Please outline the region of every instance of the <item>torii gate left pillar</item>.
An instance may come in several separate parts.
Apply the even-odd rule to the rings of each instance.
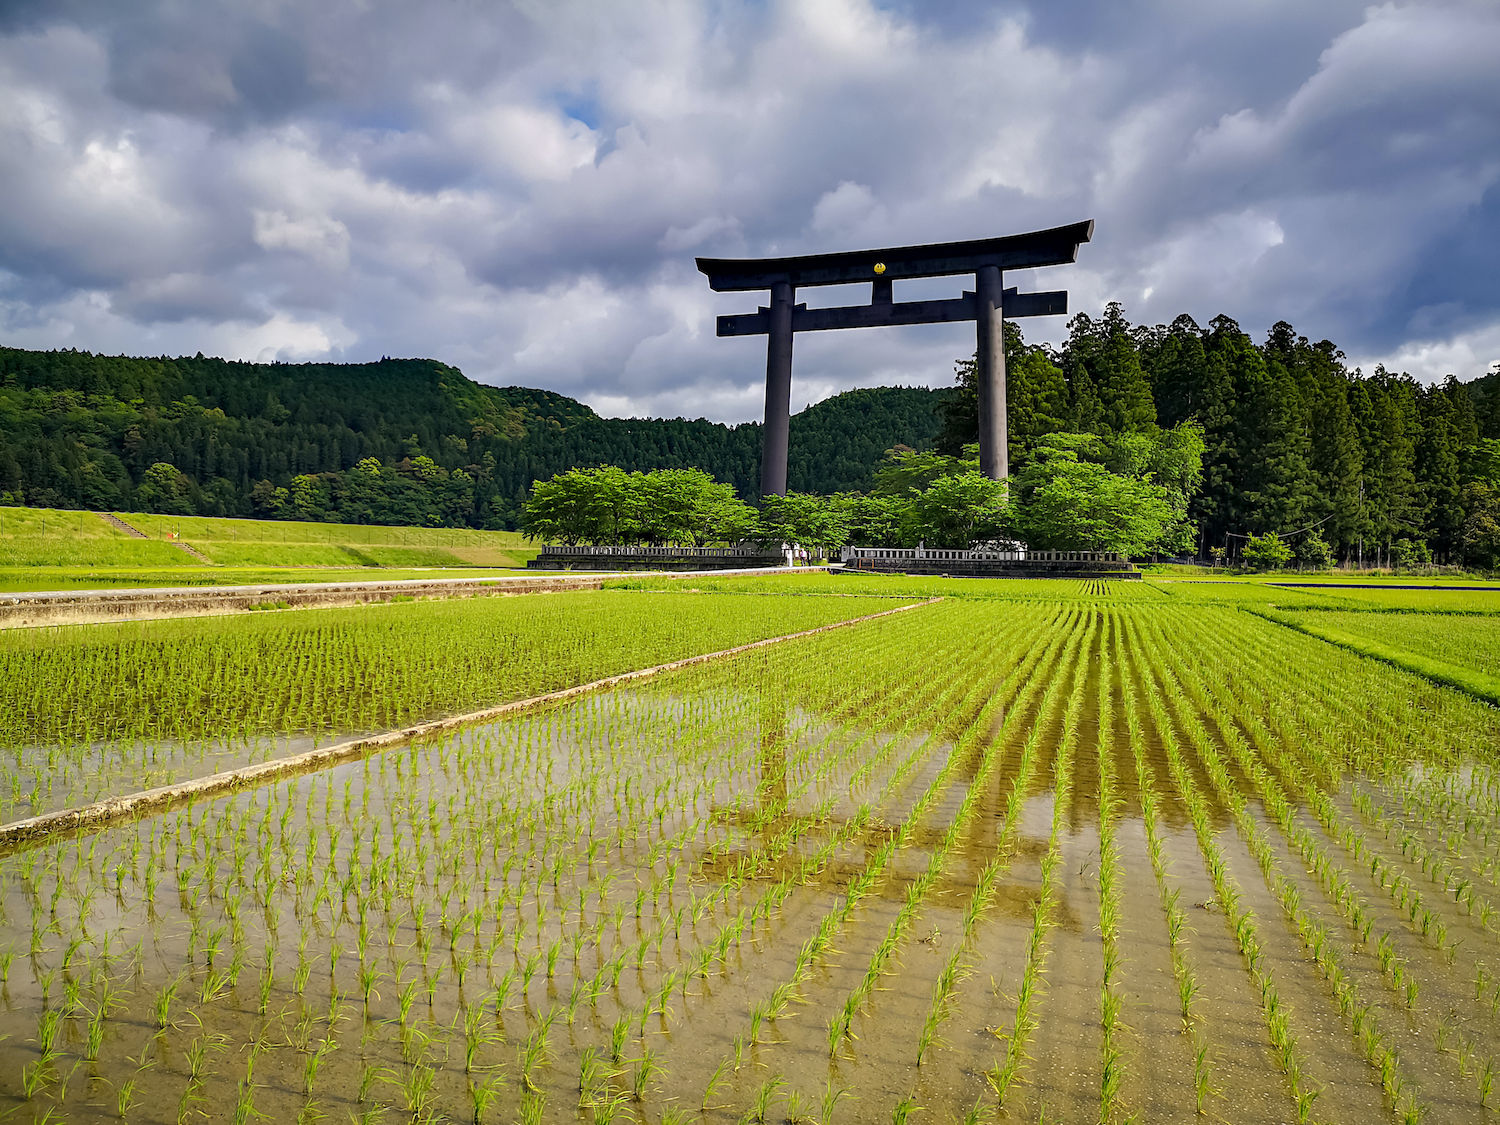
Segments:
[[[891,325],[975,321],[981,473],[994,480],[1008,475],[1006,376],[1003,336],[1003,318],[1066,314],[1066,292],[1020,294],[1003,288],[1003,271],[1075,262],[1078,245],[1091,239],[1093,224],[1092,220],[1050,230],[984,240],[777,259],[747,260],[696,259],[714,291],[770,290],[770,303],[754,314],[719,316],[718,336],[768,335],[766,399],[761,476],[761,495],[786,495],[793,337],[796,332]],[[892,296],[893,279],[969,274],[975,275],[975,289],[957,299],[895,303]],[[871,304],[811,310],[794,302],[798,286],[846,284],[864,281],[872,283]]]

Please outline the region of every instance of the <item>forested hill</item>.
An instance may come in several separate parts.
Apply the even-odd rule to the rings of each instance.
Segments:
[[[753,422],[734,426],[680,419],[604,419],[576,400],[544,390],[488,387],[435,360],[389,360],[368,364],[253,364],[209,358],[131,358],[0,348],[0,501],[42,506],[345,520],[352,522],[510,526],[532,481],[578,465],[616,464],[629,470],[697,466],[753,497],[758,486],[761,427]],[[954,392],[913,387],[847,391],[792,418],[790,486],[803,491],[832,492],[867,487],[873,465],[896,443],[928,449],[941,426],[934,407]]]
[[[676,420],[603,419],[577,401],[547,391],[483,386],[436,360],[390,360],[364,365],[249,364],[202,358],[135,359],[0,349],[0,502],[386,523],[512,526],[531,482],[571,467],[615,464],[628,470],[698,466],[753,499],[759,479],[760,425]],[[1200,547],[1233,546],[1248,533],[1294,533],[1315,525],[1343,556],[1408,539],[1426,541],[1440,559],[1474,554],[1464,544],[1475,535],[1500,543],[1500,375],[1426,386],[1400,373],[1351,371],[1334,343],[1309,341],[1281,322],[1258,344],[1226,316],[1200,326],[1184,315],[1169,325],[1133,326],[1115,304],[1100,318],[1076,315],[1062,349],[1026,346],[1015,323],[1006,323],[1012,463],[1021,463],[1043,434],[1065,429],[1117,436],[1193,421],[1205,432],[1204,483],[1189,512],[1201,530]],[[885,388],[851,391],[818,404],[792,418],[789,484],[793,490],[826,493],[869,488],[874,464],[895,444],[957,452],[978,428],[971,366],[956,389]]]

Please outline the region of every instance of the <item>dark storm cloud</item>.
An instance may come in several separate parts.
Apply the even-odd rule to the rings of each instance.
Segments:
[[[275,357],[436,355],[489,382],[542,385],[580,396],[607,412],[756,417],[763,344],[713,337],[712,315],[754,307],[755,295],[712,296],[691,264],[694,254],[761,255],[966,238],[1095,217],[1099,233],[1075,266],[1013,277],[1024,287],[1069,287],[1077,310],[1119,298],[1136,321],[1228,313],[1258,333],[1280,318],[1340,344],[1355,360],[1472,377],[1500,353],[1500,278],[1491,248],[1500,229],[1500,14],[1492,4],[1204,3],[920,4],[904,0],[626,5],[591,2],[165,2],[128,5],[76,2],[0,6],[0,341],[21,345]],[[942,382],[972,343],[961,325],[798,339],[798,402],[856,384]],[[1063,324],[1028,322],[1028,336],[1058,339]],[[911,293],[959,291],[955,279],[909,286]],[[849,299],[831,292],[805,294],[814,305]]]

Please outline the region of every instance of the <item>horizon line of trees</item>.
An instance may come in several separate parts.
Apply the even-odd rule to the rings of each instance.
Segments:
[[[830,557],[845,546],[917,546],[969,549],[978,545],[1022,542],[1041,549],[1108,551],[1137,556],[1159,551],[1176,553],[1192,543],[1195,531],[1187,521],[1187,507],[1201,480],[1202,434],[1189,422],[1170,431],[1105,438],[1094,434],[1060,433],[1043,436],[1020,472],[1008,481],[993,481],[979,474],[976,447],[967,445],[959,457],[901,447],[889,450],[870,493],[850,492],[824,496],[794,492],[761,498],[758,509],[735,497],[733,489],[698,469],[629,473],[615,466],[571,470],[536,484],[523,512],[523,527],[529,538],[564,544],[682,546],[794,543]]]
[[[1251,536],[1298,536],[1317,529],[1336,559],[1383,563],[1402,540],[1425,547],[1438,562],[1500,567],[1500,372],[1462,384],[1452,376],[1428,387],[1378,366],[1372,375],[1350,367],[1331,341],[1309,342],[1284,321],[1275,324],[1259,346],[1229,317],[1215,317],[1206,328],[1181,315],[1169,325],[1131,325],[1116,302],[1098,319],[1076,314],[1062,348],[1026,345],[1016,325],[1006,322],[1012,456],[1024,459],[1040,439],[1055,432],[1085,432],[1110,437],[1196,422],[1205,441],[1203,485],[1188,509],[1198,533],[1197,555],[1205,558],[1215,548],[1236,559]],[[958,362],[959,394],[939,408],[945,422],[935,446],[950,455],[977,432],[976,376],[972,360]]]
[[[761,427],[684,420],[602,419],[577,401],[545,391],[486,387],[435,361],[392,360],[366,365],[233,363],[201,357],[142,359],[0,348],[0,503],[331,521],[515,528],[533,482],[582,465],[614,464],[628,471],[698,467],[755,503]],[[1100,317],[1074,316],[1062,347],[1027,346],[1016,323],[1007,322],[1011,445],[1018,477],[1048,435],[1077,432],[1113,442],[1194,422],[1204,435],[1203,483],[1186,510],[1200,558],[1217,548],[1236,558],[1251,535],[1294,538],[1315,529],[1337,558],[1382,563],[1402,540],[1423,545],[1439,562],[1500,566],[1500,374],[1423,386],[1404,374],[1351,370],[1334,343],[1310,342],[1279,322],[1259,345],[1223,315],[1203,327],[1184,315],[1168,325],[1131,325],[1116,303]],[[965,361],[954,389],[883,388],[846,392],[793,417],[790,485],[800,493],[873,493],[884,450],[901,445],[958,459],[978,430],[972,363]]]
[[[578,465],[610,463],[633,469],[702,467],[749,498],[759,476],[760,425],[673,419],[601,418],[575,399],[545,390],[479,385],[451,366],[432,360],[389,359],[367,364],[255,364],[204,357],[111,358],[68,349],[46,352],[0,347],[0,504],[268,518],[514,529],[532,482]],[[828,492],[864,486],[885,449],[899,442],[929,448],[940,426],[934,407],[952,389],[889,387],[852,390],[812,406],[792,418],[789,480],[798,489]],[[372,457],[382,469],[379,488],[355,471]]]

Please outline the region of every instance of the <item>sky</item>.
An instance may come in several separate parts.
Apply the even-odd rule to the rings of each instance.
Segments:
[[[1005,275],[1023,290],[1067,288],[1072,311],[1096,315],[1114,299],[1133,323],[1229,315],[1258,340],[1280,319],[1313,340],[1332,339],[1366,373],[1379,363],[1426,380],[1484,375],[1500,352],[1500,2],[1366,3],[1337,0],[989,0],[764,0],[748,1],[405,0],[0,0],[0,345],[124,354],[364,362],[387,356],[439,358],[483,383],[551,388],[609,415],[758,420],[763,408],[765,338],[716,338],[715,314],[752,311],[765,295],[710,293],[693,257],[763,257],[988,237],[1095,219],[1095,236],[1072,265]],[[953,361],[974,351],[970,324],[798,334],[795,342],[793,409],[858,385],[952,385]],[[966,278],[898,282],[896,300],[959,295]],[[868,286],[801,290],[813,306],[868,302]],[[1022,321],[1027,340],[1061,342],[1066,317]]]

